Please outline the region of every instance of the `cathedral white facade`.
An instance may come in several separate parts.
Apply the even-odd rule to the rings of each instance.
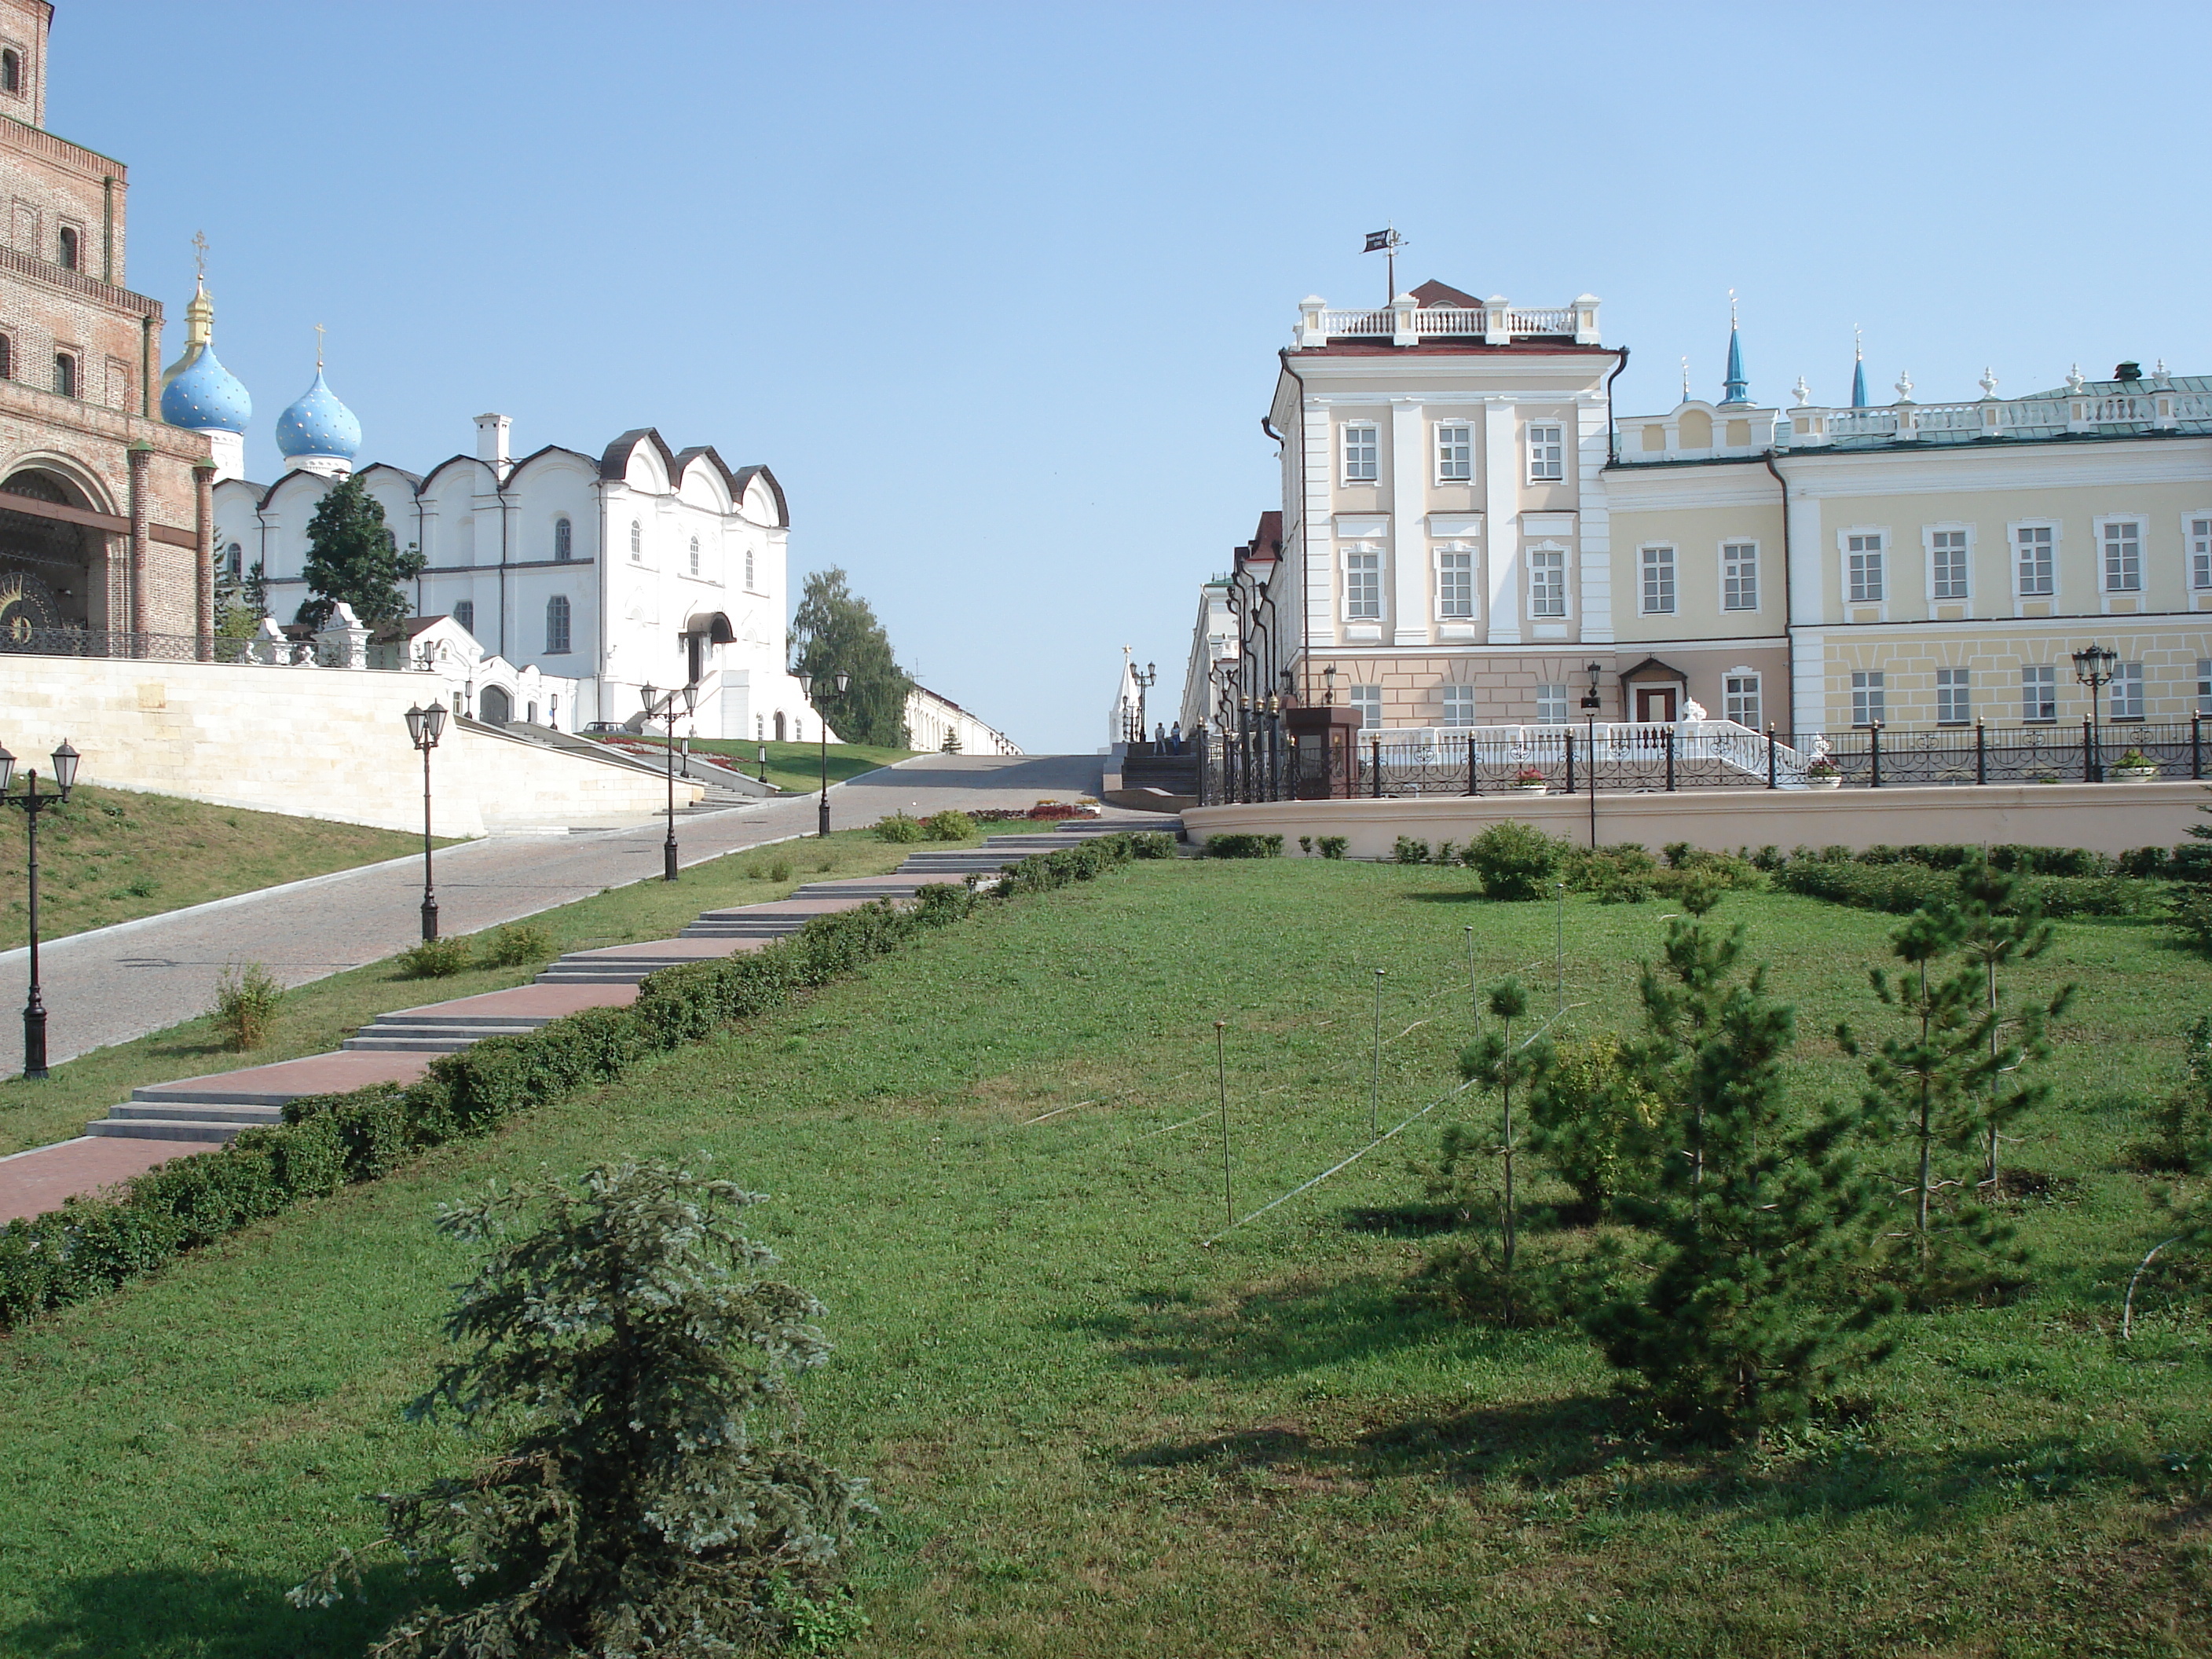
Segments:
[[[212,309],[204,294],[194,301],[186,351],[165,378],[162,410],[169,423],[207,430],[215,447],[215,550],[221,580],[240,582],[258,565],[272,618],[288,623],[305,600],[309,521],[325,494],[353,474],[380,505],[396,545],[418,550],[428,562],[411,594],[417,618],[447,617],[506,663],[577,683],[571,702],[538,710],[539,721],[571,732],[597,721],[638,726],[645,688],[696,687],[696,709],[678,731],[703,737],[813,741],[822,734],[818,717],[785,666],[789,514],[781,486],[765,465],[730,466],[711,446],[676,450],[651,427],[625,431],[595,454],[550,444],[518,459],[509,453],[510,418],[497,413],[476,416],[474,447],[416,473],[382,462],[356,466],[362,429],[317,370],[313,385],[276,419],[276,441],[290,469],[270,485],[239,474],[250,399],[213,356]],[[528,714],[497,691],[470,713],[501,723]]]

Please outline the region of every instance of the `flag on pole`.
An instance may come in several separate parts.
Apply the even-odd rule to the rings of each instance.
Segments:
[[[1383,231],[1367,233],[1365,240],[1365,246],[1363,252],[1387,251],[1390,247],[1392,233],[1387,229]]]

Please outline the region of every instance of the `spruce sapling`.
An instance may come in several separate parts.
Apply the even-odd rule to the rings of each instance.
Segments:
[[[1499,1095],[1501,1104],[1500,1131],[1495,1151],[1501,1171],[1500,1222],[1500,1265],[1510,1302],[1518,1249],[1519,1211],[1516,1184],[1516,1161],[1520,1145],[1513,1102],[1516,1085],[1525,1086],[1542,1072],[1548,1051],[1540,1038],[1525,1040],[1516,1046],[1514,1038],[1515,1022],[1525,1019],[1528,1011],[1528,993],[1517,977],[1508,977],[1492,988],[1486,1000],[1488,1012],[1497,1024],[1462,1051],[1459,1062],[1462,1076]]]
[[[2046,1004],[2029,1004],[2008,1020],[2003,1014],[2000,969],[2041,957],[2054,941],[2055,927],[2044,918],[2014,873],[1996,870],[1984,856],[1962,867],[1959,878],[1962,953],[1982,970],[1984,1002],[1990,1017],[1986,1039],[1991,1066],[1981,1108],[1984,1170],[1979,1189],[1986,1202],[2002,1198],[2000,1154],[2006,1127],[2049,1097],[2049,1082],[2025,1079],[2024,1066],[2049,1058],[2048,1025],[2063,1014],[2077,988],[2068,983]],[[2007,1025],[2016,1029],[2011,1059],[2001,1053]]]

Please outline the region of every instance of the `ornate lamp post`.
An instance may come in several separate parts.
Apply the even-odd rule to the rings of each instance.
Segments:
[[[1157,664],[1148,663],[1145,671],[1140,673],[1132,669],[1132,678],[1139,694],[1133,742],[1148,741],[1149,726],[1146,710],[1146,693],[1158,681]]]
[[[817,836],[825,838],[830,834],[830,816],[827,793],[829,784],[827,775],[827,723],[819,708],[816,709],[821,753],[821,787]],[[842,696],[849,685],[849,673],[841,671],[835,674],[833,683],[836,691]],[[799,677],[803,696],[811,702],[812,677],[802,674]]]
[[[46,1060],[46,1013],[41,1000],[38,910],[40,869],[37,851],[37,830],[39,813],[68,799],[74,784],[81,757],[65,739],[52,754],[52,775],[58,793],[40,794],[35,769],[27,773],[24,793],[7,794],[16,757],[0,748],[0,799],[26,812],[27,838],[28,994],[23,1014],[24,1036],[24,1078],[40,1080],[49,1075]]]
[[[1324,704],[1334,705],[1334,692],[1338,670],[1335,665],[1331,664],[1325,666],[1322,672],[1325,684]]]
[[[421,915],[421,938],[426,942],[437,939],[439,911],[433,880],[431,753],[441,738],[449,711],[434,700],[428,709],[411,705],[404,716],[414,747],[422,754],[423,769],[423,836],[424,884]]]
[[[641,688],[646,720],[666,721],[667,829],[664,848],[664,881],[677,881],[678,849],[674,824],[673,783],[675,775],[677,706],[680,702],[684,716],[690,716],[696,709],[697,690],[695,683],[662,693],[649,683]]]
[[[2071,654],[2078,682],[2090,688],[2092,694],[2092,714],[2088,732],[2087,770],[2093,781],[2104,781],[2100,748],[2099,697],[2101,689],[2112,681],[2118,653],[2094,643]]]

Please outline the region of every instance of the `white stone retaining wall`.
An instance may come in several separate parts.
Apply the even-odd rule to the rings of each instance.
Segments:
[[[403,723],[406,708],[439,689],[429,676],[366,672],[346,673],[245,665],[6,654],[0,657],[0,744],[18,756],[18,766],[48,770],[46,755],[65,738],[82,754],[81,781],[236,806],[410,830],[422,827],[422,767]],[[440,836],[473,836],[491,831],[616,827],[646,822],[665,806],[665,781],[619,764],[550,749],[502,732],[450,724],[433,759],[434,828]],[[678,777],[678,805],[696,804],[704,787]]]

